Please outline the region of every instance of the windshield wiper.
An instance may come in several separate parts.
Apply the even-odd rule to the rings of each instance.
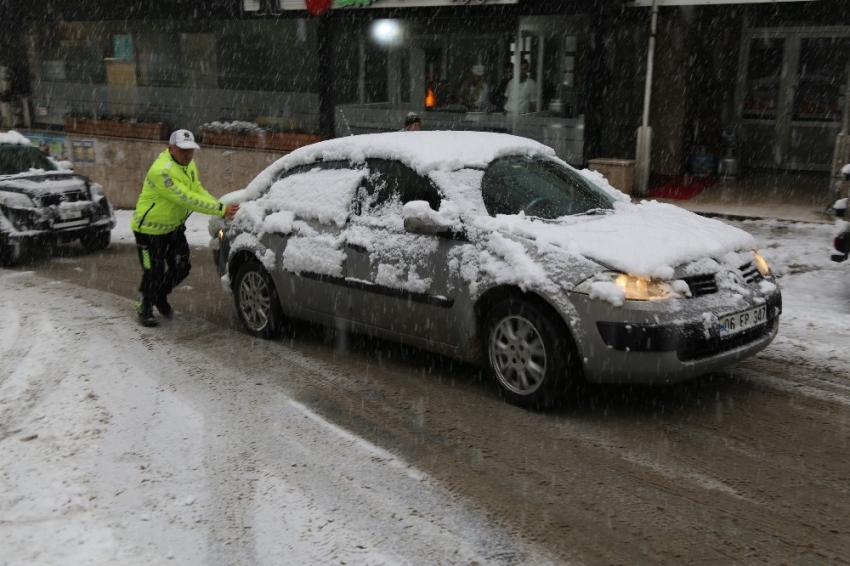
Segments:
[[[613,211],[612,209],[599,207],[600,208],[594,208],[578,214],[579,215],[590,215],[603,214],[607,214]]]

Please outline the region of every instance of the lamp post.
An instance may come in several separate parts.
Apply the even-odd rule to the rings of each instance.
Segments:
[[[635,192],[636,196],[643,197],[647,194],[649,179],[651,155],[651,146],[652,130],[649,124],[649,118],[654,62],[658,10],[657,1],[653,0],[651,10],[650,34],[647,58],[647,69],[645,86],[642,125],[638,128],[636,153],[635,174],[636,179]]]

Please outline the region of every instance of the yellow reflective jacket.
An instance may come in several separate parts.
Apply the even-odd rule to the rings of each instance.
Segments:
[[[178,228],[187,218],[194,211],[210,215],[225,216],[225,206],[207,192],[201,184],[194,160],[185,166],[176,163],[167,148],[158,157],[148,171],[131,223],[132,230],[143,234],[160,235],[168,233]]]

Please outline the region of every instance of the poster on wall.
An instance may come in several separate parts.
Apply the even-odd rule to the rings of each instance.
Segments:
[[[95,164],[96,159],[93,140],[72,140],[72,158],[74,163],[79,164]]]
[[[20,133],[29,139],[33,145],[37,146],[46,154],[58,160],[67,160],[67,156],[65,150],[66,135],[62,134],[56,134],[39,132],[21,131]]]

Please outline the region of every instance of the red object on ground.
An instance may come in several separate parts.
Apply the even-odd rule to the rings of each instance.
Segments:
[[[690,175],[679,175],[660,179],[660,183],[650,188],[647,194],[648,198],[658,198],[684,200],[688,200],[695,197],[703,191],[716,183],[718,179],[717,177],[697,177]]]
[[[316,16],[320,16],[327,12],[330,8],[331,4],[331,0],[305,0],[307,11],[311,14]]]

